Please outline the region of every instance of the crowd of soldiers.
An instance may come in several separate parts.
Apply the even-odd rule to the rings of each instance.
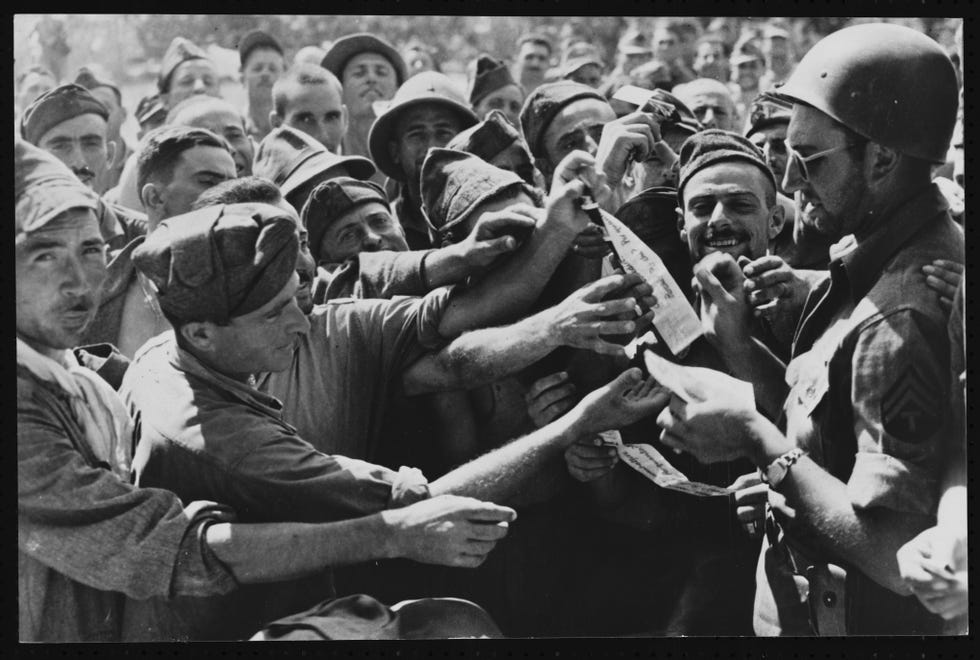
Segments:
[[[962,78],[946,50],[922,32],[890,23],[863,23],[831,32],[796,61],[788,32],[775,22],[750,38],[708,32],[686,59],[671,28],[624,33],[610,71],[590,43],[523,36],[511,63],[485,53],[470,64],[467,90],[436,69],[423,45],[402,53],[381,36],[363,33],[295,51],[258,29],[238,41],[245,108],[221,98],[217,66],[195,43],[176,35],[159,65],[158,92],[135,105],[95,66],[80,67],[68,83],[37,66],[18,77],[15,145],[19,619],[21,641],[388,639],[525,636],[964,634],[967,607]],[[609,236],[616,219],[631,233],[634,248],[652,250],[698,318],[698,334],[681,351],[670,348],[664,296]],[[650,445],[676,471],[724,496],[702,496],[661,486],[623,458],[629,445]],[[130,111],[139,123],[139,144],[127,146],[120,129]],[[675,363],[684,385],[655,370],[651,355]]]

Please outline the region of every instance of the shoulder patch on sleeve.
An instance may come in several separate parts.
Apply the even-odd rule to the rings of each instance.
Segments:
[[[942,420],[941,407],[937,392],[932,390],[925,379],[913,365],[908,365],[881,399],[881,417],[884,428],[888,433],[901,440],[913,442],[927,438],[938,430]]]

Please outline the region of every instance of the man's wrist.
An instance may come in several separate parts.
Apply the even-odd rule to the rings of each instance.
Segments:
[[[748,426],[747,431],[749,435],[750,450],[747,455],[758,468],[764,469],[780,456],[793,449],[795,445],[781,433],[775,425],[760,413],[756,412]]]
[[[388,509],[367,517],[373,531],[372,537],[376,540],[375,546],[380,549],[379,559],[388,559],[401,557],[403,554],[399,544],[400,538],[400,526],[397,521],[400,514],[398,509]]]

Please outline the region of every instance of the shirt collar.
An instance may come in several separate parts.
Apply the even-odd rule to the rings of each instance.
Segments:
[[[278,399],[259,391],[249,383],[244,383],[228,377],[206,365],[189,352],[179,346],[173,333],[170,333],[167,349],[170,363],[177,369],[197,377],[217,389],[233,396],[247,405],[257,408],[263,412],[281,420],[283,405]]]
[[[842,270],[846,273],[853,300],[857,301],[864,297],[877,280],[887,261],[919,231],[926,225],[934,222],[937,215],[948,212],[949,205],[937,185],[931,184],[914,195],[883,220],[876,229],[863,239],[857,240],[853,235],[847,236],[830,248],[832,275]]]

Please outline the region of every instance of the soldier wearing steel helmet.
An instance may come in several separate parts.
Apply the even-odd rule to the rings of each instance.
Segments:
[[[949,345],[945,335],[946,315],[920,275],[922,266],[937,258],[964,261],[963,233],[950,218],[947,201],[931,180],[932,165],[943,162],[952,135],[958,102],[954,67],[938,44],[919,32],[892,24],[863,24],[830,34],[807,53],[778,95],[793,104],[787,139],[791,157],[782,187],[796,198],[797,214],[809,231],[834,239],[828,275],[807,297],[786,369],[751,344],[744,326],[753,289],[764,283],[723,254],[696,275],[706,310],[705,333],[726,346],[739,377],[752,380],[760,409],[783,409],[781,429],[722,390],[708,402],[687,405],[677,400],[660,417],[665,443],[712,462],[745,455],[754,461],[770,486],[770,508],[758,571],[753,627],[759,635],[937,634],[943,621],[924,607],[904,584],[895,559],[897,548],[934,523],[946,423],[943,404],[949,396]],[[713,374],[715,390],[726,376]]]

